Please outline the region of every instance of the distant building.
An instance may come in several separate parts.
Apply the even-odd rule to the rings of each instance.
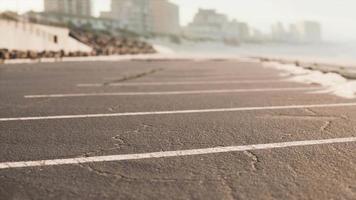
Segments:
[[[294,42],[299,42],[300,40],[300,35],[298,31],[297,26],[294,24],[290,24],[289,27],[289,41]]]
[[[101,17],[114,19],[120,21],[124,28],[131,31],[139,33],[148,33],[152,31],[152,21],[150,13],[150,5],[148,0],[111,0],[111,12],[105,12],[101,13]]]
[[[68,14],[72,15],[85,16],[91,16],[92,14],[92,7],[91,0],[44,0],[44,11],[50,13]]]
[[[231,21],[227,23],[223,29],[223,36],[225,40],[233,40],[241,42],[248,41],[250,38],[250,29],[247,23],[240,22],[234,19],[234,20]]]
[[[321,26],[318,22],[308,21],[301,21],[301,22],[294,24],[290,24],[288,30],[284,29],[283,24],[281,23],[277,23],[271,26],[271,37],[272,41],[277,42],[281,42],[302,43],[314,43],[321,42],[322,38],[322,33]]]
[[[232,20],[230,21],[226,15],[218,13],[214,10],[210,9],[199,9],[198,13],[195,16],[193,20],[184,30],[184,35],[189,38],[196,39],[205,39],[222,41],[234,43],[238,43],[250,40],[250,32],[249,27],[246,23],[240,22],[236,20]]]
[[[118,20],[123,24],[125,28],[131,31],[139,33],[152,33],[173,34],[177,34],[180,32],[179,17],[179,7],[172,3],[167,0],[111,0],[111,11],[107,12],[102,12],[100,17],[113,19]]]
[[[287,30],[286,30],[281,22],[280,22],[273,24],[271,27],[271,36],[273,41],[280,42],[284,42],[289,41],[289,34]]]
[[[224,29],[227,25],[228,23],[228,19],[226,15],[218,13],[214,10],[210,9],[199,9],[198,13],[195,16],[192,22],[185,28],[184,33],[187,37],[205,39],[220,40],[224,39]]]
[[[321,42],[322,40],[322,33],[321,26],[318,22],[310,21],[304,21],[300,22],[295,25],[295,28],[298,34],[300,42],[307,43],[314,43]]]
[[[240,40],[243,41],[248,41],[250,38],[251,37],[250,32],[250,28],[248,24],[243,22],[237,22],[239,23],[240,33]]]
[[[238,41],[240,37],[240,24],[235,20],[232,21],[227,23],[223,28],[224,36],[223,34],[224,39],[229,40],[234,40]]]
[[[266,35],[263,34],[260,30],[256,29],[252,29],[248,39],[249,43],[250,42],[258,43],[265,42],[267,38],[266,39]]]
[[[152,33],[171,34],[179,34],[180,30],[179,17],[179,8],[177,5],[170,2],[166,0],[152,0],[154,1],[149,1],[150,3],[150,13],[152,21]]]

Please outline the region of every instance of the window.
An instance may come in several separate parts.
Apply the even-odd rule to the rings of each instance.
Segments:
[[[58,42],[58,36],[55,35],[53,38],[54,43],[57,44]]]

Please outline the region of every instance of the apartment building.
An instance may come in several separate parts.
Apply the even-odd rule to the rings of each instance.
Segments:
[[[44,0],[44,11],[50,13],[67,14],[71,15],[86,16],[91,16],[92,14],[92,4],[91,0]]]

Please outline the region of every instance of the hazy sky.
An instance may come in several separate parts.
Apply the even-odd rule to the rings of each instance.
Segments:
[[[191,20],[198,8],[212,8],[216,9],[220,12],[225,13],[231,18],[235,18],[241,21],[247,22],[254,27],[263,30],[264,32],[268,31],[271,24],[277,21],[281,21],[285,24],[300,20],[316,20],[322,23],[324,32],[324,38],[331,40],[356,40],[356,24],[354,20],[356,19],[356,0],[170,0],[180,5],[181,19],[181,23],[185,26]],[[0,0],[0,9],[16,9],[22,11],[31,9],[39,11],[43,9],[43,0]],[[96,15],[102,10],[108,10],[110,6],[110,0],[94,0]]]

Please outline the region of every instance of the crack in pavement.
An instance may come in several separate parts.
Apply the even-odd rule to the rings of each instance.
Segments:
[[[120,134],[118,135],[112,137],[112,138],[115,142],[113,147],[107,148],[99,148],[98,150],[88,151],[90,152],[86,152],[81,156],[88,157],[104,153],[108,151],[111,151],[116,150],[122,148],[123,145],[130,146],[132,146],[127,142],[125,141],[124,137]],[[129,133],[133,133],[137,134],[148,129],[149,128],[153,128],[153,126],[148,124],[143,124],[140,126],[133,131],[129,131],[125,132],[125,134]]]
[[[98,175],[101,176],[109,178],[115,178],[116,180],[114,184],[118,181],[120,180],[124,180],[129,182],[133,181],[150,182],[175,182],[179,181],[186,182],[221,182],[221,179],[199,179],[179,178],[140,178],[127,176],[120,173],[115,173],[108,171],[101,170],[94,167],[89,164],[85,164],[79,163],[75,165],[77,165],[80,167]]]
[[[252,159],[252,162],[250,163],[251,165],[251,167],[253,171],[257,171],[258,170],[258,166],[257,165],[260,161],[257,155],[251,151],[244,151],[243,153],[251,159]]]
[[[318,115],[316,112],[309,108],[305,108],[304,110],[309,113],[313,115]]]
[[[321,126],[320,131],[323,132],[328,132],[329,134],[328,128],[331,126],[332,122],[333,121],[325,121],[323,125]]]
[[[101,85],[106,86],[114,83],[118,83],[130,80],[139,79],[137,78],[142,78],[142,77],[150,75],[160,71],[162,71],[165,69],[159,68],[157,69],[152,69],[148,71],[143,72],[131,75],[125,76],[119,79],[113,80],[106,82],[105,82]]]
[[[103,149],[101,148],[97,150],[86,152],[81,156],[85,157],[89,157],[93,156],[109,151],[120,149],[121,148],[118,144],[118,146],[110,148]],[[116,145],[115,143],[114,145]]]

